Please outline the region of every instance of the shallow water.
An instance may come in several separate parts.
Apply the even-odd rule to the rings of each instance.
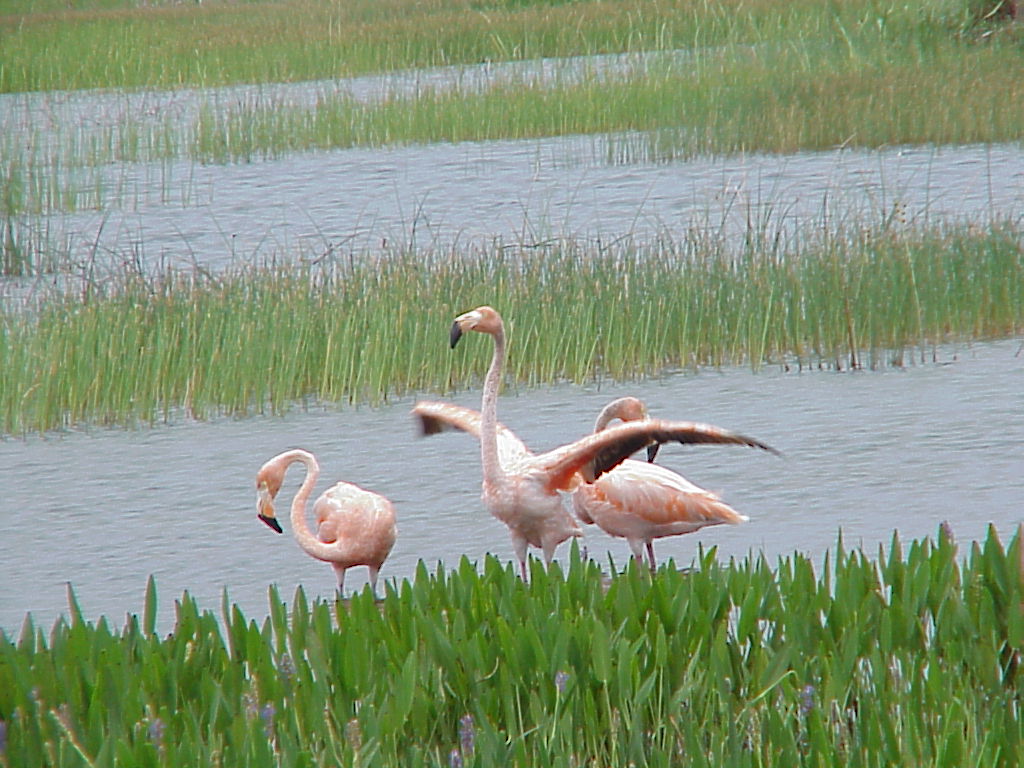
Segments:
[[[1024,145],[842,149],[786,155],[755,154],[659,161],[649,138],[637,133],[307,152],[275,159],[225,165],[203,165],[190,161],[116,164],[82,173],[78,211],[17,220],[18,238],[45,251],[67,251],[73,263],[95,266],[137,264],[145,270],[196,266],[216,270],[241,261],[328,257],[396,248],[492,248],[496,245],[534,245],[567,238],[597,246],[629,236],[642,243],[657,238],[681,244],[691,239],[739,244],[752,237],[764,247],[796,247],[826,231],[952,223],[986,224],[1003,218],[1019,222],[1024,206]],[[0,125],[16,147],[57,138],[71,126],[85,133],[106,129],[129,116],[184,127],[207,105],[231,106],[237,103],[310,104],[331,94],[344,93],[361,100],[440,87],[482,88],[501,80],[548,82],[598,72],[648,67],[651,57],[626,55],[438,69],[335,81],[160,92],[89,92],[0,96]],[[0,293],[23,296],[24,287],[0,280]],[[686,66],[687,52],[677,52],[672,66]]]
[[[792,244],[823,230],[946,222],[986,223],[999,218],[1019,219],[1024,208],[1024,145],[843,149],[787,155],[754,155],[657,161],[649,139],[637,133],[298,153],[278,159],[226,165],[202,165],[191,161],[115,164],[80,177],[79,212],[18,220],[19,237],[69,251],[73,262],[139,262],[143,267],[192,266],[219,269],[238,260],[305,257],[383,249],[398,244],[447,248],[455,244],[535,244],[562,237],[604,243],[627,236],[646,239],[722,238],[736,242],[752,234],[764,243]],[[248,105],[307,106],[341,95],[360,101],[446,88],[477,90],[501,83],[549,83],[655,67],[688,67],[695,52],[685,50],[654,54],[629,54],[499,63],[400,72],[338,80],[166,91],[88,91],[0,95],[0,128],[12,153],[51,143],[87,146],[103,133],[129,120],[186,133],[202,111]]]
[[[603,244],[627,235],[641,241],[660,237],[676,243],[709,238],[737,244],[750,235],[766,245],[794,246],[825,231],[957,222],[986,223],[999,219],[1018,220],[1024,208],[1024,148],[1016,145],[913,148],[720,157],[668,162],[605,162],[639,137],[574,137],[524,141],[501,141],[308,153],[273,161],[223,166],[128,166],[111,171],[131,201],[94,211],[55,215],[45,223],[51,242],[67,242],[74,257],[83,262],[136,260],[149,268],[165,264],[219,269],[238,261],[374,251],[402,245],[437,248],[542,243],[558,238]]]
[[[507,562],[514,559],[506,530],[481,508],[476,442],[458,433],[418,439],[408,414],[411,400],[380,409],[298,412],[287,417],[180,423],[137,431],[103,430],[0,442],[0,486],[5,490],[0,555],[0,630],[17,633],[27,612],[47,627],[66,609],[66,583],[72,583],[87,617],[121,623],[126,613],[141,611],[147,576],[154,573],[160,597],[160,625],[167,630],[173,623],[173,600],[186,590],[217,611],[223,589],[249,616],[265,616],[268,583],[276,582],[287,599],[300,583],[311,596],[332,596],[334,571],[302,553],[289,535],[278,536],[255,519],[254,472],[263,461],[285,448],[304,447],[317,453],[324,471],[315,493],[342,478],[387,494],[398,507],[399,539],[381,574],[382,581],[410,578],[418,562],[455,564],[463,554],[478,562],[488,552]],[[940,363],[857,373],[725,370],[675,374],[662,379],[597,388],[566,386],[507,393],[499,404],[500,417],[535,450],[544,450],[588,432],[599,408],[612,397],[630,393],[644,398],[654,416],[704,420],[760,438],[782,451],[784,458],[733,446],[664,447],[658,461],[715,491],[752,519],[738,528],[721,526],[656,542],[658,559],[689,565],[699,545],[717,546],[720,559],[762,552],[770,562],[797,549],[819,562],[842,530],[845,543],[875,552],[897,531],[906,539],[934,535],[941,521],[949,521],[962,546],[983,536],[991,523],[1007,542],[1024,517],[1024,354],[1017,340],[939,350]],[[625,564],[626,544],[588,527],[588,552],[601,563]],[[301,468],[294,468],[282,493],[286,506],[301,480]],[[349,589],[365,585],[365,569],[353,569],[347,579]],[[449,399],[477,407],[476,389]]]
[[[347,99],[361,103],[372,103],[388,98],[408,98],[450,90],[468,94],[499,86],[518,85],[525,87],[573,83],[590,76],[641,74],[653,66],[661,67],[688,66],[693,59],[694,51],[681,50],[662,52],[641,52],[512,61],[406,70],[343,78],[296,82],[244,84],[209,88],[149,89],[95,89],[72,91],[46,91],[0,94],[0,130],[32,136],[34,145],[53,144],[73,137],[82,144],[130,121],[145,131],[173,123],[183,130],[207,109],[274,106],[289,108],[312,108],[329,99]]]

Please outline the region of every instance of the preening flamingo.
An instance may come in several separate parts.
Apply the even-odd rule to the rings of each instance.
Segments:
[[[773,450],[758,441],[711,426],[689,422],[672,422],[649,420],[619,425],[539,455],[532,454],[508,429],[499,426],[497,419],[497,399],[505,353],[505,337],[503,320],[497,311],[487,305],[456,317],[451,329],[450,340],[453,349],[465,331],[471,330],[490,335],[494,343],[492,359],[485,380],[480,414],[467,417],[467,410],[441,403],[419,403],[414,410],[424,434],[432,434],[449,427],[476,434],[480,440],[483,475],[482,496],[485,507],[508,527],[522,575],[526,579],[526,554],[528,546],[540,547],[549,565],[557,545],[571,537],[582,535],[582,530],[563,505],[558,491],[572,491],[580,481],[591,482],[620,463],[632,453],[653,443],[736,443]]]
[[[283,532],[274,510],[274,500],[282,485],[286,471],[292,463],[301,462],[306,466],[306,475],[292,503],[290,519],[295,539],[303,550],[313,557],[331,564],[337,575],[339,595],[342,591],[346,569],[363,564],[368,567],[371,587],[375,592],[378,573],[395,542],[397,533],[393,504],[385,497],[350,483],[339,482],[319,496],[313,506],[317,527],[316,536],[310,531],[306,518],[306,505],[319,476],[319,466],[313,454],[301,449],[294,449],[275,456],[261,467],[256,477],[258,518],[277,532]]]
[[[736,524],[747,521],[747,517],[738,513],[713,493],[697,486],[670,469],[651,463],[627,459],[612,471],[602,475],[591,484],[580,484],[572,494],[573,509],[577,517],[586,524],[595,524],[608,534],[626,539],[637,562],[642,563],[645,547],[651,572],[657,570],[652,539],[692,532],[706,526],[725,523]],[[612,420],[633,421],[647,419],[647,412],[643,403],[635,397],[624,397],[611,402],[600,412],[595,425],[595,433],[603,431]]]

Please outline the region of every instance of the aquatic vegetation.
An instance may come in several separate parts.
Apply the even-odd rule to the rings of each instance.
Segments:
[[[852,50],[842,41],[830,41],[812,50],[787,46],[714,50],[618,73],[593,73],[576,81],[540,85],[527,82],[498,83],[480,92],[438,89],[367,104],[344,97],[325,98],[312,107],[283,107],[268,103],[207,110],[187,133],[194,138],[181,149],[185,155],[204,162],[235,162],[274,157],[298,150],[446,141],[452,142],[637,131],[656,137],[657,153],[649,150],[637,159],[646,161],[745,151],[786,152],[842,146],[876,147],[888,144],[949,144],[1019,140],[1018,125],[1024,121],[1024,102],[1003,53],[988,49],[971,53],[972,61],[984,74],[963,77],[964,53],[960,44],[935,43],[923,51],[913,44],[891,44],[865,68],[862,50]],[[862,41],[864,49],[882,46],[878,41]],[[932,76],[922,81],[922,69]]]
[[[483,88],[437,85],[363,101],[330,88],[298,105],[257,87],[244,96],[209,90],[181,97],[196,109],[137,107],[78,126],[73,118],[43,129],[38,118],[6,125],[0,140],[0,176],[8,181],[0,215],[132,204],[133,185],[107,167],[151,162],[167,178],[173,162],[236,163],[319,149],[584,134],[627,135],[610,160],[657,161],[700,154],[746,151],[786,152],[842,146],[1019,141],[1024,115],[1024,95],[1015,77],[1022,64],[1020,46],[997,35],[983,44],[956,32],[967,10],[879,7],[877,3],[688,3],[621,0],[485,8],[461,3],[381,3],[383,10],[299,1],[295,3],[211,4],[162,12],[123,9],[85,22],[82,14],[0,17],[13,28],[0,55],[0,82],[24,70],[28,83],[9,88],[75,88],[81,75],[93,86],[171,87],[239,82],[271,83],[405,68],[627,52],[656,54],[617,68],[581,65],[574,77],[504,77]],[[55,27],[69,36],[104,35],[92,58],[60,42]],[[358,13],[372,44],[346,23],[321,19],[323,13]],[[311,72],[298,62],[315,51],[322,32],[328,49]],[[109,55],[131,57],[131,63],[100,61],[94,74],[82,63]],[[267,40],[269,63],[240,53]],[[196,44],[216,49],[197,74]],[[296,29],[317,18],[317,35],[299,36]],[[282,37],[300,49],[293,58],[282,52]],[[138,64],[163,51],[150,70]],[[121,30],[126,15],[141,29]],[[110,46],[112,37],[126,36],[125,46]],[[40,61],[49,67],[45,76],[34,71]],[[132,72],[142,82],[122,82]]]
[[[398,765],[651,765],[822,764],[1015,765],[1024,735],[1019,705],[1024,624],[1020,536],[1005,547],[994,532],[962,554],[949,535],[892,545],[874,556],[838,545],[818,569],[799,552],[771,564],[756,555],[724,565],[709,550],[689,572],[663,566],[654,576],[633,565],[607,582],[598,565],[573,554],[566,566],[546,570],[534,561],[529,585],[495,558],[430,571],[421,563],[414,579],[391,585],[380,603],[366,589],[346,603],[309,601],[300,586],[289,604],[272,585],[266,619],[249,619],[225,597],[219,618],[185,593],[176,603],[173,631],[157,630],[155,586],[151,580],[142,612],[117,630],[104,618],[88,622],[70,595],[70,616],[46,632],[27,620],[18,637],[0,635],[0,721],[6,725],[5,761],[12,765]]]
[[[738,249],[705,234],[674,242],[597,244],[564,240],[541,245],[495,243],[492,248],[442,251],[400,246],[383,255],[329,254],[318,262],[242,266],[214,275],[202,271],[144,274],[132,263],[105,276],[94,264],[62,290],[39,291],[23,307],[8,301],[0,310],[0,430],[15,434],[82,424],[135,424],[188,416],[203,418],[219,414],[283,413],[297,404],[379,403],[420,392],[480,387],[487,356],[447,348],[449,320],[469,308],[490,302],[500,308],[510,326],[513,350],[506,367],[506,385],[632,378],[690,367],[740,364],[847,368],[894,365],[932,358],[932,345],[958,340],[1010,336],[1024,329],[1024,251],[1018,226],[994,224],[987,228],[902,229],[897,226],[828,234],[789,250],[755,230]]]
[[[588,0],[569,3],[547,0],[383,0],[336,3],[295,0],[260,2],[151,3],[141,6],[133,0],[83,0],[70,9],[65,2],[9,0],[0,16],[0,30],[5,40],[0,69],[0,92],[118,87],[175,87],[307,80],[422,67],[613,52],[797,41],[879,27],[897,35],[918,31],[941,36],[960,30],[974,19],[973,0],[885,6],[863,0],[828,5],[802,0],[781,5],[767,0],[694,3],[683,0]]]

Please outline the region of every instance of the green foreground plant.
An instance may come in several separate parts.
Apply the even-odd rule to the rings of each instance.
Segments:
[[[103,278],[86,274],[80,289],[43,295],[31,307],[0,309],[0,426],[11,434],[83,424],[150,423],[184,413],[197,419],[219,414],[283,413],[301,400],[325,403],[379,403],[416,392],[477,386],[490,357],[475,350],[447,350],[447,329],[454,315],[480,304],[496,305],[510,325],[509,381],[524,384],[630,378],[698,365],[765,364],[850,368],[904,363],[931,354],[930,345],[956,340],[1007,337],[1024,329],[1024,251],[1021,232],[1010,224],[984,229],[857,231],[784,253],[755,236],[739,250],[709,239],[641,245],[621,242],[605,247],[567,241],[543,247],[497,247],[478,252],[399,249],[389,255],[238,269],[214,275],[201,271],[146,276],[131,268]]]
[[[572,553],[566,571],[533,561],[530,584],[490,556],[477,568],[465,559],[454,569],[420,567],[412,580],[390,585],[379,603],[367,588],[347,602],[309,602],[300,586],[289,606],[271,586],[267,619],[251,620],[225,598],[220,620],[186,593],[177,603],[173,632],[163,637],[156,632],[156,589],[151,579],[142,616],[132,616],[122,630],[85,620],[71,595],[71,621],[59,620],[48,635],[27,620],[18,638],[0,636],[0,719],[6,727],[5,765],[63,766],[250,765],[635,765],[639,766],[820,765],[1017,766],[1024,742],[1020,703],[1024,636],[1019,535],[1006,550],[993,531],[960,562],[955,543],[941,530],[937,540],[913,541],[905,553],[898,538],[875,558],[839,547],[826,555],[820,575],[806,556],[793,553],[772,567],[760,556],[721,565],[711,549],[692,571],[664,565],[654,577],[633,565],[607,582],[597,565]]]

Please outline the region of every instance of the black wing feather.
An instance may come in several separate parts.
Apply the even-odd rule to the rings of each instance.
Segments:
[[[781,455],[776,449],[756,439],[708,425],[700,424],[681,424],[669,422],[645,422],[652,427],[641,433],[630,434],[600,450],[591,461],[580,470],[586,482],[592,482],[602,474],[611,470],[635,452],[648,446],[674,442],[685,444],[735,444],[758,448],[777,455]]]

